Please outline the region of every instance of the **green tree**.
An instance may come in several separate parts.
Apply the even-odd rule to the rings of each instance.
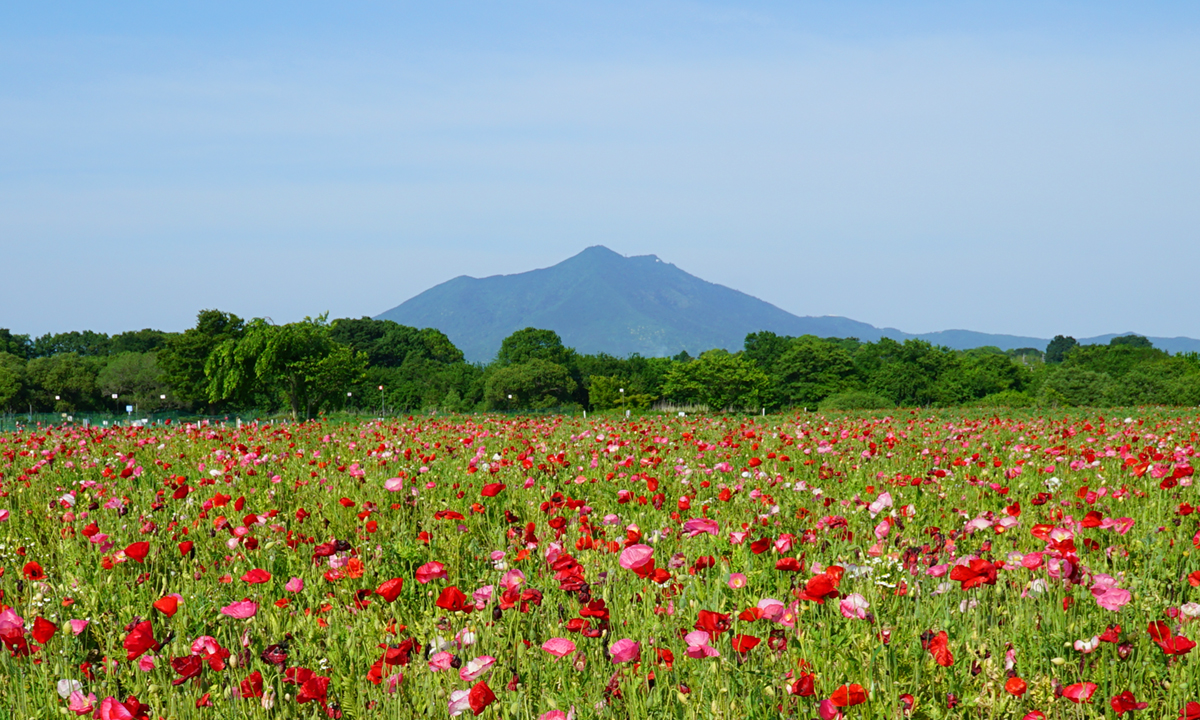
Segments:
[[[1146,337],[1134,334],[1115,337],[1110,340],[1109,346],[1125,346],[1137,348],[1153,348],[1151,341]]]
[[[90,331],[73,331],[65,333],[47,334],[39,337],[33,341],[30,352],[30,357],[47,357],[67,353],[74,353],[81,356],[100,356],[109,354],[111,346],[111,340],[107,334]]]
[[[533,359],[539,359],[571,369],[573,364],[574,351],[564,346],[559,335],[555,331],[528,327],[511,334],[503,340],[495,361],[496,366],[502,367],[521,364]]]
[[[810,335],[794,339],[780,356],[766,368],[773,378],[777,401],[782,405],[816,407],[826,397],[855,387],[858,376],[858,370],[850,353],[839,345]]]
[[[543,409],[568,403],[577,386],[565,366],[535,357],[521,363],[497,368],[489,374],[486,381],[484,397],[490,408],[508,410]]]
[[[169,398],[187,407],[196,408],[207,406],[210,414],[214,409],[209,390],[210,381],[206,373],[206,364],[210,355],[216,347],[227,341],[236,342],[245,333],[245,322],[236,315],[213,309],[207,309],[198,312],[196,325],[182,333],[168,336],[164,345],[157,355],[157,361],[164,374],[164,379],[170,388],[168,392]]]
[[[311,417],[318,410],[345,405],[347,389],[364,375],[367,362],[366,355],[332,340],[329,326],[323,317],[282,325],[273,325],[261,319],[250,321],[241,339],[225,341],[212,352],[206,365],[211,400],[246,399],[256,392],[275,393],[284,398],[294,419]]]
[[[161,396],[167,394],[168,388],[162,370],[158,365],[155,353],[126,352],[111,356],[97,377],[97,387],[102,395],[119,394],[119,405],[134,405],[141,411],[150,412],[171,404],[170,399],[164,400]]]
[[[365,353],[371,366],[382,367],[400,367],[413,355],[443,364],[464,362],[463,354],[444,333],[433,328],[419,329],[402,325],[389,320],[377,320],[367,317],[356,319],[339,319],[331,323],[331,335],[333,340]]]
[[[756,409],[762,406],[762,402],[770,386],[770,381],[766,374],[751,361],[740,354],[732,354],[724,350],[716,349],[705,352],[693,362],[675,363],[664,377],[663,395],[678,404],[703,404],[714,410],[741,409]]]
[[[1075,366],[1059,366],[1049,373],[1041,385],[1042,401],[1049,405],[1090,406],[1098,406],[1103,404],[1111,379],[1107,374],[1092,371]]]
[[[8,352],[0,351],[0,409],[7,411],[11,408],[13,403],[19,396],[24,388],[26,362],[24,358]]]
[[[70,412],[106,409],[116,411],[116,405],[106,396],[102,397],[97,385],[97,377],[104,364],[100,358],[82,356],[69,352],[46,357],[39,357],[31,360],[26,364],[27,400],[36,411]]]
[[[23,359],[28,359],[32,351],[32,345],[28,335],[13,334],[8,328],[0,328],[0,352],[7,353]]]
[[[111,337],[109,347],[109,353],[113,355],[126,352],[145,353],[156,351],[165,345],[168,338],[174,334],[148,328],[136,331],[127,331]]]
[[[1063,362],[1069,351],[1079,345],[1076,339],[1070,336],[1056,335],[1047,346],[1044,357],[1045,362],[1055,364]]]

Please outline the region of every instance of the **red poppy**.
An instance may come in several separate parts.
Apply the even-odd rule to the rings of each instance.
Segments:
[[[838,586],[840,582],[840,572],[832,573],[828,568],[825,573],[813,577],[808,580],[803,590],[797,593],[799,599],[814,601],[823,605],[826,598],[838,598]]]
[[[491,690],[484,680],[480,680],[477,684],[472,687],[468,696],[468,702],[473,714],[478,715],[489,705],[496,699],[495,693]]]
[[[1075,703],[1082,703],[1089,702],[1095,691],[1098,687],[1095,683],[1087,682],[1082,682],[1066,686],[1063,690],[1062,696]]]
[[[704,610],[698,612],[698,618],[694,626],[694,628],[708,633],[713,640],[723,633],[731,628],[732,624],[730,615]]]
[[[253,569],[246,572],[241,578],[241,580],[249,584],[263,584],[269,582],[271,578],[271,574],[262,569]]]
[[[836,689],[831,696],[830,700],[836,707],[841,708],[848,707],[864,703],[867,698],[865,690],[860,684],[849,684],[843,685]]]
[[[762,642],[760,638],[753,636],[740,634],[732,637],[732,646],[735,651],[741,653],[747,653]]]
[[[182,657],[174,658],[170,661],[172,668],[180,677],[172,681],[173,686],[178,686],[192,678],[198,677],[203,669],[203,664],[201,656],[196,655],[190,655]]]
[[[503,483],[490,483],[483,486],[480,494],[484,497],[494,497],[506,489],[506,485]]]
[[[255,698],[262,697],[264,693],[264,684],[261,672],[256,670],[240,682],[238,691],[241,698]]]
[[[1121,716],[1126,712],[1148,708],[1148,703],[1142,702],[1137,702],[1132,692],[1127,690],[1111,698],[1110,704],[1117,716]]]
[[[297,703],[303,704],[311,701],[315,701],[323,703],[327,697],[327,691],[330,678],[326,677],[314,675],[304,682],[296,696]]]
[[[1180,710],[1179,720],[1200,720],[1200,702],[1191,701],[1185,704],[1184,708]]]
[[[185,556],[189,554],[193,550],[194,542],[190,541],[186,541],[179,543],[178,548],[181,554]]]
[[[47,580],[47,576],[40,564],[35,561],[30,561],[25,564],[23,568],[23,575],[26,580],[37,581]]]
[[[153,636],[151,621],[142,621],[134,626],[122,643],[127,652],[127,660],[131,661],[136,659],[144,653],[150,650],[157,650],[159,645]]]
[[[177,612],[178,606],[178,598],[172,595],[168,595],[154,602],[153,607],[163,614],[170,618]]]
[[[922,635],[922,643],[932,656],[937,664],[943,667],[948,667],[952,665],[954,661],[952,653],[949,648],[948,635],[947,631],[941,631],[931,636],[927,633]]]
[[[456,586],[449,586],[442,591],[436,602],[436,606],[451,611],[462,611],[464,608],[466,597]]]
[[[1185,655],[1196,646],[1196,643],[1183,636],[1173,636],[1171,629],[1167,624],[1161,621],[1156,621],[1149,624],[1148,631],[1153,641],[1158,644],[1166,655]]]
[[[51,622],[39,616],[35,620],[30,633],[34,640],[40,644],[45,645],[54,635],[58,631],[58,626]]]
[[[1017,697],[1021,697],[1027,690],[1027,682],[1018,677],[1010,677],[1005,684],[1005,690],[1010,694]]]
[[[815,692],[815,677],[812,673],[802,672],[797,680],[792,684],[791,689],[792,694],[804,697],[812,696]]]
[[[950,571],[950,579],[960,581],[962,590],[968,590],[983,585],[995,585],[997,578],[997,571],[996,566],[989,562],[980,558],[970,560],[969,565],[957,565]]]
[[[149,552],[150,548],[150,544],[145,541],[139,541],[131,544],[125,548],[124,553],[127,557],[141,564],[143,563]]]
[[[391,603],[395,601],[401,592],[403,582],[403,578],[393,578],[380,584],[375,593],[384,598],[386,602]]]

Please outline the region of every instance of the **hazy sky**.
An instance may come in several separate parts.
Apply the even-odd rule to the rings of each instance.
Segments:
[[[329,311],[332,317],[375,315],[452,276],[512,273],[553,264],[597,243],[627,255],[654,254],[698,276],[756,295],[798,315],[841,315],[914,333],[955,328],[1046,337],[1127,331],[1200,337],[1196,282],[1200,252],[1200,4],[1137,2],[595,2],[205,2],[10,3],[0,24],[0,326],[31,334],[68,330],[185,329],[207,307],[286,322]]]

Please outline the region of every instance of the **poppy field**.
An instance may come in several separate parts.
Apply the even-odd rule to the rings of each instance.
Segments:
[[[144,427],[54,427],[0,435],[0,715],[24,718],[532,718],[1042,718],[1143,717],[1199,720],[1200,516],[1193,506],[1193,465],[1200,434],[1196,412],[1160,410],[1067,413],[897,410],[889,414],[802,414],[759,417],[422,417],[355,424],[169,424]]]

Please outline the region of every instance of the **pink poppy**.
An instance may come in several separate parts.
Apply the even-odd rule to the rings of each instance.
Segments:
[[[541,647],[544,651],[559,658],[572,654],[576,651],[576,644],[571,640],[564,638],[551,638],[544,643]]]
[[[247,599],[233,603],[220,609],[220,613],[235,619],[247,619],[255,616],[258,608],[257,604]]]
[[[636,659],[640,653],[640,644],[630,639],[619,639],[608,648],[614,664],[624,663]]]

